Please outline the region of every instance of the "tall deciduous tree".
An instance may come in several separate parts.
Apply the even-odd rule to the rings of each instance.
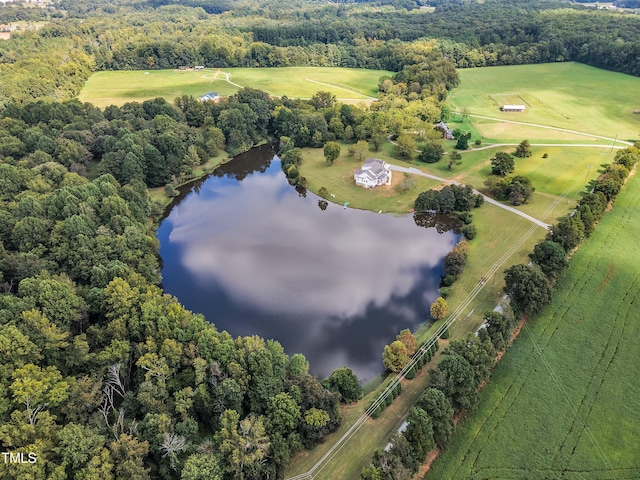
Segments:
[[[523,140],[517,147],[516,149],[515,156],[520,158],[531,157],[532,153],[531,148],[531,146],[528,140]]]
[[[431,386],[440,390],[447,396],[456,411],[471,407],[477,402],[477,385],[475,381],[474,371],[472,367],[466,359],[458,355],[445,355],[443,359],[438,365],[436,370],[432,372]]]
[[[549,240],[545,240],[537,244],[534,248],[533,253],[529,255],[532,261],[538,265],[542,271],[547,277],[554,278],[561,274],[569,265],[566,253],[562,245]]]
[[[226,472],[232,475],[234,479],[243,480],[249,471],[259,474],[269,451],[269,438],[265,433],[262,418],[252,415],[240,421],[238,413],[232,410],[226,410],[221,417],[221,428],[217,435],[220,453],[223,460],[221,465]]]
[[[400,372],[409,361],[411,357],[408,355],[407,348],[401,341],[396,340],[392,343],[384,347],[383,356],[383,364],[385,368],[395,373]]]
[[[362,161],[366,156],[369,150],[369,143],[365,140],[359,140],[357,143],[349,147],[349,154],[355,157],[357,161]]]
[[[441,160],[441,159],[444,154],[444,148],[440,143],[436,142],[427,142],[424,146],[421,152],[418,157],[419,160],[426,163],[435,163]]]
[[[416,146],[416,141],[414,136],[409,134],[401,134],[396,140],[397,147],[399,152],[402,156],[408,158],[412,158],[415,154]]]
[[[442,446],[450,439],[454,429],[454,410],[450,402],[442,391],[436,388],[427,388],[421,396],[416,405],[424,410],[432,420],[434,438],[438,444]]]
[[[510,298],[512,308],[517,312],[523,314],[532,314],[536,313],[551,301],[551,296],[552,292],[547,278],[537,265],[529,265],[519,264],[511,267],[505,271],[505,292]]]
[[[404,436],[413,448],[416,460],[420,463],[425,461],[427,453],[435,448],[434,431],[432,421],[428,414],[420,407],[413,407],[407,417],[408,426],[404,433]]]
[[[515,165],[514,161],[512,157],[509,153],[505,152],[497,152],[491,160],[492,174],[504,177],[514,171]]]
[[[340,146],[335,142],[327,142],[324,146],[323,151],[325,158],[326,162],[331,166],[335,160],[339,157],[341,150]]]
[[[447,303],[445,299],[441,297],[438,297],[435,302],[431,305],[430,309],[430,313],[431,317],[435,320],[439,320],[446,317],[449,313],[449,308]]]
[[[357,378],[350,368],[345,366],[334,370],[328,378],[323,383],[328,389],[340,393],[341,397],[344,402],[349,403],[359,400],[362,395],[362,389]]]

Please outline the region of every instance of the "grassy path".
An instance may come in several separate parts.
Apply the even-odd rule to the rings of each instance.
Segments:
[[[501,119],[492,117],[472,114],[465,114],[470,117],[494,121],[502,123],[506,123],[551,130],[589,137],[620,143],[629,146],[634,144],[632,142],[624,141],[617,138],[613,138],[574,130],[551,126],[517,121]],[[571,146],[576,146],[575,144]]]

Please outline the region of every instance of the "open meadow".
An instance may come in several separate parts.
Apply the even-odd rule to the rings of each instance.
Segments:
[[[635,246],[640,230],[636,217],[640,204],[640,178],[636,176],[629,180],[612,209],[601,221],[592,237],[584,243],[574,256],[567,272],[559,281],[551,304],[524,328],[515,344],[507,351],[481,395],[481,401],[476,411],[463,420],[451,442],[435,462],[425,478],[478,479],[546,479],[550,478],[583,479],[627,479],[640,477],[640,385],[637,380],[640,362],[637,352],[637,339],[640,334],[640,277],[637,267],[640,263],[640,252]]]
[[[640,115],[632,112],[640,107],[640,78],[604,70],[572,62],[547,64],[492,67],[459,70],[460,86],[453,91],[450,98],[455,110],[465,109],[471,114],[511,121],[539,124],[630,141],[640,138]],[[488,139],[550,139],[577,140],[575,134],[556,132],[550,135],[546,130],[520,126],[515,130],[511,124],[474,118],[475,127]],[[522,104],[526,106],[526,112],[501,112],[500,107],[504,104]]]
[[[376,95],[380,77],[391,75],[388,71],[345,68],[319,67],[284,67],[282,68],[236,68],[193,70],[106,71],[96,73],[89,78],[80,94],[80,100],[90,102],[100,107],[111,105],[121,105],[127,102],[138,101],[162,97],[171,102],[177,97],[184,95],[200,96],[212,90],[222,95],[231,95],[244,86],[262,90],[274,96],[287,96],[291,98],[308,98],[320,91],[329,91],[342,101],[347,103],[370,102]]]

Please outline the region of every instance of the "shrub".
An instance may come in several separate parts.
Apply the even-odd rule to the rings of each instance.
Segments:
[[[462,221],[465,225],[469,225],[472,221],[472,215],[467,211],[463,212],[461,212],[457,214],[458,219]]]
[[[167,184],[165,187],[164,192],[167,197],[171,198],[177,196],[179,193],[174,187],[172,184]]]
[[[456,277],[454,275],[448,274],[442,280],[442,284],[446,287],[448,287],[452,285],[456,281]]]
[[[462,228],[462,232],[465,237],[469,240],[473,240],[476,236],[477,234],[477,230],[475,225],[466,225]]]
[[[440,296],[446,299],[451,293],[452,291],[453,290],[449,287],[442,287],[438,290]]]

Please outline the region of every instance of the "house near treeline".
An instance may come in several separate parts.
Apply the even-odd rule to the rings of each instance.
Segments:
[[[220,97],[218,93],[216,92],[209,92],[205,94],[198,98],[198,101],[203,102],[209,102],[209,101],[217,103],[219,101]]]
[[[443,134],[443,138],[450,140],[454,140],[453,130],[446,125],[447,124],[442,121],[441,120],[434,128],[437,130],[441,131]]]
[[[525,111],[526,107],[525,105],[519,105],[515,104],[509,105],[506,104],[501,107],[501,111],[508,112],[521,112]]]
[[[367,188],[374,188],[381,185],[391,185],[392,173],[388,165],[383,161],[379,159],[367,158],[361,168],[354,172],[355,184]]]

